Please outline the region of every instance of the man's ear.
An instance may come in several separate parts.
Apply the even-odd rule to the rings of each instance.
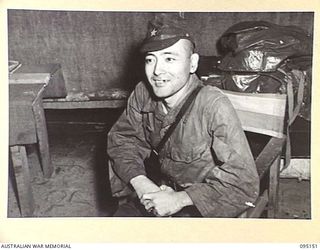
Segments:
[[[191,56],[190,69],[190,73],[195,73],[198,67],[199,57],[200,56],[196,53],[193,53]]]

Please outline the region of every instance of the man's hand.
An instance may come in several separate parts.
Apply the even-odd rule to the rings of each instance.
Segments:
[[[155,215],[160,216],[169,216],[176,213],[186,206],[193,205],[193,203],[191,199],[185,191],[178,192],[174,191],[170,186],[163,185],[159,188],[162,190],[157,192],[144,194],[140,200],[143,205],[144,205],[146,210],[148,211],[152,210]]]
[[[150,179],[143,175],[139,175],[131,179],[130,182],[133,187],[135,190],[139,199],[141,199],[142,196],[147,193],[151,193],[160,191],[160,188],[153,182]]]

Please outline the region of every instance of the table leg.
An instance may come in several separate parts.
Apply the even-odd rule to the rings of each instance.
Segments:
[[[268,214],[268,218],[277,218],[278,210],[278,206],[279,186],[279,182],[280,162],[280,155],[272,164],[269,171],[270,171],[269,184],[269,195]]]
[[[21,214],[24,217],[29,217],[33,215],[34,211],[34,201],[32,189],[31,185],[30,174],[27,157],[25,146],[10,146],[10,156],[14,173],[14,175],[17,187],[17,194],[18,202]]]
[[[40,155],[40,159],[45,179],[46,178],[52,177],[51,176],[53,172],[53,168],[50,157],[49,148],[48,136],[46,122],[44,111],[43,107],[42,98],[37,98],[34,103],[33,105],[33,109],[35,117],[36,125],[36,130],[37,136]]]

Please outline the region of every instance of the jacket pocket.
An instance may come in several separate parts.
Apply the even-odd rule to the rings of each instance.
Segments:
[[[173,160],[179,162],[190,163],[195,161],[201,158],[201,157],[208,147],[206,144],[199,145],[195,146],[190,144],[189,146],[187,145],[181,146],[183,147],[172,147],[172,148],[169,153],[169,157]]]
[[[142,113],[142,120],[143,130],[145,135],[146,141],[152,145],[153,145],[152,138],[151,139],[151,134],[154,133],[154,128],[153,113]]]

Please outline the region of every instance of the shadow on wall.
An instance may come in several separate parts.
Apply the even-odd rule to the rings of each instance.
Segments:
[[[144,54],[139,53],[140,45],[140,44],[136,45],[132,45],[130,48],[125,60],[126,63],[123,71],[127,73],[123,76],[123,81],[126,82],[122,85],[126,86],[126,89],[131,90],[135,87],[137,83],[143,80],[145,80],[144,65]],[[115,83],[111,83],[112,85],[117,86],[117,85],[116,81]]]

